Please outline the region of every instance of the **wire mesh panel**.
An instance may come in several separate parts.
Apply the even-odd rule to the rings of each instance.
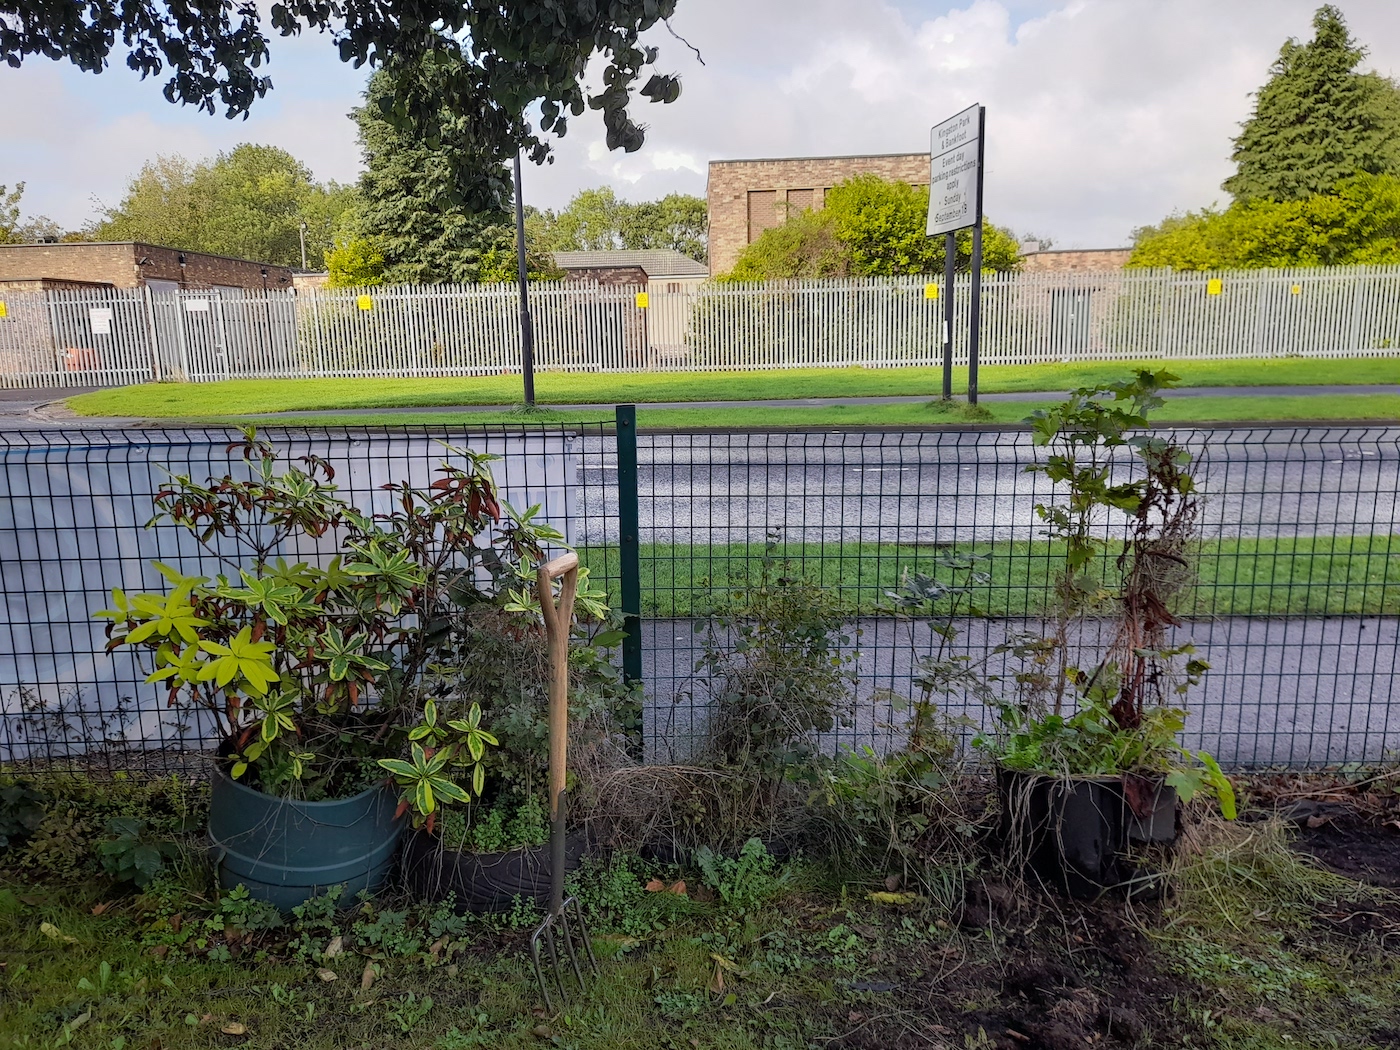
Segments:
[[[92,614],[111,605],[111,588],[165,592],[170,585],[150,563],[157,560],[187,574],[234,574],[237,566],[205,551],[188,531],[165,521],[152,524],[154,498],[172,474],[188,474],[197,482],[242,473],[240,433],[227,429],[28,431],[0,433],[0,585],[5,605],[0,627],[0,761],[157,770],[180,767],[184,756],[210,744],[205,726],[188,721],[165,704],[164,689],[148,683],[131,652],[106,653],[101,623]],[[425,488],[441,462],[454,460],[453,447],[495,454],[492,468],[503,498],[521,512],[532,505],[591,561],[595,578],[615,591],[606,557],[592,557],[587,538],[606,534],[602,506],[583,498],[584,478],[601,475],[612,446],[601,440],[601,424],[578,424],[565,429],[529,426],[483,426],[443,428],[266,430],[259,433],[290,465],[308,454],[324,458],[334,470],[339,495],[364,512],[388,513],[391,494],[382,486],[403,481]],[[305,561],[330,557],[337,539],[280,551]]]
[[[803,581],[838,601],[855,702],[823,744],[887,748],[902,738],[904,700],[918,696],[918,659],[936,652],[964,655],[1006,684],[1019,668],[999,649],[1018,636],[1043,636],[1059,552],[1047,541],[1034,506],[1057,497],[1043,475],[1025,472],[1038,453],[1023,429],[989,427],[974,430],[745,433],[642,433],[640,443],[640,561],[648,709],[647,754],[663,761],[693,757],[710,743],[717,700],[703,664],[708,647],[732,646],[735,638],[716,633],[713,610],[779,579]],[[1400,542],[1396,498],[1400,434],[1395,428],[1185,429],[1174,434],[1197,458],[1204,498],[1197,580],[1185,602],[1173,642],[1194,641],[1212,669],[1191,696],[1188,741],[1235,767],[1378,760],[1400,745],[1400,702],[1394,682],[1400,609]],[[977,570],[987,576],[951,625],[958,633],[950,647],[933,627],[942,621],[895,616],[890,596],[906,572],[948,578],[951,552],[978,556]],[[964,694],[936,698],[948,713],[985,726],[982,703]],[[1071,633],[1071,650],[1106,642],[1103,622],[1089,621]],[[1097,524],[1106,540],[1122,540],[1126,521],[1106,518]]]

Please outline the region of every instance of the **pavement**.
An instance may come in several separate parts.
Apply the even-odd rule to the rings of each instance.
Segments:
[[[73,427],[101,427],[161,424],[161,420],[144,421],[136,417],[85,417],[72,414],[61,403],[63,399],[98,388],[93,387],[0,389],[0,427],[68,426]],[[638,408],[652,409],[813,408],[844,406],[922,404],[939,397],[936,391],[921,395],[782,399],[640,402]],[[1241,397],[1385,394],[1400,395],[1400,384],[1184,387],[1164,392],[1165,397]],[[448,415],[509,411],[518,407],[512,404],[432,406],[394,406],[370,408],[323,409],[257,413],[258,417],[292,420],[327,416]],[[981,394],[979,400],[986,402],[1050,402],[1066,395],[1064,391],[1029,391]],[[616,402],[602,403],[552,404],[545,406],[556,410],[613,412]]]

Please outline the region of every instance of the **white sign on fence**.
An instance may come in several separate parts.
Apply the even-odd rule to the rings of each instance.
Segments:
[[[114,313],[112,308],[89,308],[89,319],[92,335],[110,335],[112,322]]]
[[[927,235],[933,236],[977,225],[981,218],[981,172],[982,107],[974,105],[932,128],[930,153],[931,161]]]
[[[210,299],[196,298],[198,299],[186,299],[184,302],[185,311],[189,313],[202,312],[206,313],[210,311]]]

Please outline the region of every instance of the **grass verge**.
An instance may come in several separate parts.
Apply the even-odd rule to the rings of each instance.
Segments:
[[[958,426],[973,423],[1019,424],[1034,411],[1051,407],[1056,401],[983,402],[974,408],[958,401],[948,405],[938,401],[914,404],[843,405],[808,408],[774,408],[770,407],[654,409],[641,406],[638,410],[639,429],[699,429],[745,430],[773,428]],[[1350,395],[1197,397],[1173,399],[1152,414],[1154,422],[1184,424],[1258,422],[1262,425],[1308,421],[1364,422],[1400,420],[1400,395]],[[260,416],[197,416],[181,421],[214,425],[252,425],[286,427],[347,426],[355,427],[404,426],[448,427],[511,424],[570,424],[611,422],[611,411],[542,409],[527,414],[515,411],[437,411],[340,414],[332,412],[292,417]]]
[[[488,376],[459,378],[379,379],[234,380],[197,384],[145,384],[69,397],[68,406],[80,415],[156,418],[181,418],[252,415],[283,411],[513,404],[522,397],[519,376]],[[884,369],[840,368],[704,373],[541,373],[536,377],[539,400],[550,405],[917,395],[937,396],[942,387],[941,368],[910,367]],[[1182,376],[1185,386],[1222,386],[1374,384],[1395,382],[1395,362],[1390,359],[1268,359],[1215,361],[1123,361],[1064,364],[982,366],[978,386],[983,393],[1042,391],[1053,392],[1120,379],[1135,367],[1169,367]],[[955,390],[966,390],[966,368],[955,369]]]
[[[1178,611],[1192,617],[1241,616],[1400,615],[1400,535],[1380,534],[1371,536],[1232,540],[1203,543],[1197,562],[1198,582]],[[643,612],[655,617],[694,616],[727,587],[742,580],[763,559],[765,544],[755,542],[717,545],[642,544],[640,557]],[[782,555],[814,582],[839,592],[853,614],[870,615],[890,606],[884,592],[896,588],[904,570],[942,576],[936,564],[941,549],[934,545],[787,543]],[[983,556],[980,568],[991,580],[975,589],[971,600],[982,614],[997,617],[1037,616],[1045,611],[1051,580],[1063,561],[1063,552],[1047,542],[1014,541],[959,545],[959,553]],[[580,552],[595,577],[618,577],[617,548],[591,547]]]

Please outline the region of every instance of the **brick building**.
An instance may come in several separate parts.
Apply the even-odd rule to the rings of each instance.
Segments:
[[[929,184],[930,162],[928,153],[858,156],[710,161],[708,172],[707,195],[709,218],[709,273],[719,274],[731,269],[742,249],[766,229],[782,224],[790,212],[822,208],[826,190],[856,175],[867,173],[925,188]]]
[[[106,243],[51,243],[0,246],[0,282],[40,282],[33,287],[88,287],[129,288],[149,287],[154,291],[173,291],[181,289],[218,289],[256,291],[292,288],[293,271],[289,268],[247,260],[131,242]]]
[[[705,265],[673,249],[639,250],[618,249],[598,251],[562,251],[553,253],[554,263],[564,271],[568,280],[596,282],[603,285],[630,285],[649,286],[653,281],[665,285],[657,291],[682,291],[705,280],[710,272]]]
[[[1021,272],[1032,273],[1104,272],[1123,269],[1132,254],[1132,248],[1106,248],[1102,249],[1089,249],[1039,250],[1023,251],[1021,267]]]

